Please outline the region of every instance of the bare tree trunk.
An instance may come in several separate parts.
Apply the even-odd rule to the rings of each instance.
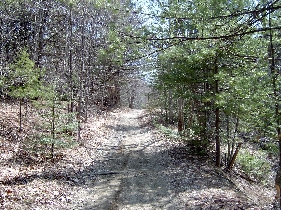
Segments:
[[[85,70],[85,54],[84,50],[85,46],[85,19],[83,18],[82,28],[82,32],[81,49],[82,47],[81,51],[82,55],[81,56],[81,67],[79,73],[79,93],[78,104],[77,117],[78,125],[77,140],[80,141],[81,141],[81,124],[82,106],[82,92],[83,84],[82,86],[83,80],[82,74]],[[84,12],[83,15],[85,15]]]
[[[232,143],[231,148],[230,157],[234,156],[233,155],[234,150],[236,142],[236,139],[235,141],[238,131],[239,123],[239,119],[237,116],[236,120],[235,127],[232,139]]]
[[[78,99],[77,116],[78,128],[77,135],[77,141],[80,141],[81,139],[81,102],[82,98],[80,94]]]
[[[165,123],[168,123],[169,122],[168,109],[167,93],[167,90],[165,86],[164,87],[163,93],[164,95],[164,111],[163,109],[165,116]],[[162,111],[161,109],[161,113],[162,115]]]
[[[52,116],[51,133],[52,137],[51,150],[51,157],[53,160],[54,156],[54,149],[55,133],[55,99],[53,99],[52,108]]]
[[[20,98],[20,102],[19,113],[19,132],[23,131],[22,130],[22,100],[24,99]]]
[[[73,37],[73,29],[72,12],[72,8],[70,8],[69,23],[69,27],[70,33],[69,38],[69,42],[68,46],[69,50],[69,73],[70,91],[70,106],[69,110],[70,112],[74,112],[74,96],[73,74],[73,62],[72,64],[73,58],[73,48],[72,44],[73,45],[72,41]]]
[[[227,129],[226,127],[227,133],[227,150],[228,148],[227,153],[227,161],[226,159],[227,164],[230,162],[231,158],[231,150],[230,135],[230,128],[229,115],[226,115],[226,123]]]
[[[132,110],[135,98],[135,92],[134,87],[130,87],[134,89],[130,91],[132,92],[131,93],[129,99],[129,108],[131,108]]]
[[[220,142],[220,110],[218,106],[215,109],[215,132],[216,150],[216,166],[219,167],[220,167],[221,163],[221,159]],[[219,94],[219,80],[216,80],[215,83],[215,93],[218,94]],[[215,74],[219,73],[218,72],[218,67],[216,62],[215,64]]]
[[[227,168],[230,170],[231,170],[234,164],[239,151],[242,145],[242,143],[238,143],[238,144],[235,151],[234,155],[231,157],[231,161],[229,163]]]
[[[216,166],[219,167],[220,167],[221,163],[221,159],[220,144],[220,133],[219,128],[220,130],[219,119],[220,119],[219,112],[219,108],[217,107],[215,111],[215,133],[216,149]]]
[[[272,25],[271,20],[271,11],[269,12],[269,16],[270,40],[269,57],[271,58],[271,62],[270,67],[272,78],[272,83],[274,96],[275,104],[275,118],[277,126],[276,130],[277,132],[278,139],[279,145],[279,169],[277,170],[280,170],[281,166],[281,134],[280,123],[279,104],[279,91],[276,83],[278,79],[279,75],[279,73],[276,69],[275,62],[275,51],[273,41],[273,34],[271,29]],[[279,195],[279,207],[281,207],[281,199],[280,195]],[[280,178],[277,172],[276,179],[276,180]],[[279,194],[280,194],[280,190],[279,188]],[[271,6],[273,7],[273,3]]]
[[[36,66],[40,68],[42,68],[43,49],[44,47],[44,37],[46,20],[47,12],[41,7],[45,7],[45,4],[46,0],[43,0],[40,6],[39,13],[39,18],[40,24],[37,25],[39,25],[38,40],[37,55],[36,62]]]
[[[25,105],[25,117],[29,116],[28,115],[28,99],[26,98],[24,99]]]
[[[182,97],[179,97],[178,100],[178,132],[181,133],[184,129],[184,120],[183,107],[184,105]]]
[[[173,115],[172,100],[172,91],[173,90],[169,89],[168,94],[168,121],[171,125],[173,122]]]
[[[89,86],[87,83],[87,86],[85,90],[85,109],[84,118],[84,122],[87,122],[88,120],[88,111],[89,97]]]

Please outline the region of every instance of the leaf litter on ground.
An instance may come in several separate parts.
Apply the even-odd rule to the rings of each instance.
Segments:
[[[116,137],[116,127],[120,126],[120,118],[127,113],[134,114],[133,110],[119,110],[90,118],[87,123],[82,124],[82,143],[73,148],[60,150],[54,161],[43,159],[39,157],[31,157],[20,148],[20,140],[28,136],[28,132],[35,132],[33,127],[36,119],[30,119],[25,123],[22,133],[18,134],[15,130],[17,126],[17,106],[13,104],[8,106],[2,104],[0,108],[1,116],[1,127],[0,144],[1,152],[0,161],[1,165],[0,180],[0,199],[1,209],[83,209],[87,202],[92,190],[100,176],[111,161],[106,159],[113,150],[119,150],[118,145],[112,144],[109,150],[106,144],[113,139],[119,141],[126,136],[126,128],[122,128],[120,132]],[[139,119],[141,124],[145,129],[144,134],[149,132],[153,139],[152,143],[147,143],[147,152],[160,154],[164,158],[158,164],[167,169],[165,173],[169,179],[169,188],[175,196],[175,202],[184,209],[268,209],[272,208],[273,189],[261,189],[238,177],[230,177],[218,169],[214,168],[211,159],[204,159],[191,155],[183,149],[185,145],[180,142],[167,141],[164,136],[153,127],[148,116],[143,113],[143,117]],[[141,159],[139,164],[146,164]],[[144,170],[142,174],[149,173],[149,169],[146,173]]]

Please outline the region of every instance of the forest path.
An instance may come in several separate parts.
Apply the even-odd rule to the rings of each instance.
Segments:
[[[106,210],[129,209],[153,210],[160,209],[245,209],[255,206],[247,197],[240,192],[236,190],[234,184],[217,172],[211,166],[212,164],[207,159],[194,158],[186,148],[169,143],[166,139],[160,138],[151,130],[147,126],[143,126],[140,120],[143,114],[143,110],[131,110],[118,116],[115,125],[108,126],[113,132],[113,137],[104,140],[100,146],[104,159],[100,161],[100,165],[96,165],[95,168],[97,178],[90,189],[89,193],[84,199],[84,206],[80,209],[102,209]],[[253,201],[257,204],[258,199]]]
[[[172,208],[177,209],[173,201],[173,194],[168,188],[169,181],[167,173],[167,165],[168,154],[160,151],[165,148],[159,148],[159,141],[154,139],[149,129],[142,126],[139,120],[142,114],[143,110],[133,110],[120,116],[116,125],[112,128],[114,131],[114,137],[102,143],[103,151],[109,151],[106,157],[106,163],[98,171],[98,178],[95,183],[93,200],[96,204],[88,209],[170,209]]]
[[[89,118],[87,123],[83,123],[81,136],[83,140],[80,144],[68,149],[57,150],[57,157],[52,161],[42,160],[40,156],[32,156],[24,150],[20,150],[17,141],[5,140],[0,142],[1,153],[0,158],[0,209],[64,210],[75,209],[84,210],[124,210],[128,209],[137,210],[145,210],[218,209],[271,209],[272,200],[275,191],[264,188],[258,188],[255,184],[247,182],[243,179],[232,176],[230,181],[221,170],[214,167],[214,163],[211,157],[194,156],[185,143],[173,142],[156,129],[151,126],[151,116],[144,110],[115,110],[111,112],[107,112],[95,117]],[[11,112],[11,107],[5,108],[2,116],[7,115],[9,120],[17,119],[17,111]]]

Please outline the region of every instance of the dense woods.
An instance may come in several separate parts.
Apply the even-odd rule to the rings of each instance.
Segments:
[[[61,133],[61,129],[77,133],[77,140],[80,141],[80,123],[87,121],[88,116],[113,107],[117,107],[121,105],[140,106],[141,102],[136,103],[134,98],[136,87],[131,87],[129,81],[134,79],[136,85],[142,81],[138,79],[139,69],[134,63],[140,55],[140,51],[145,49],[145,44],[130,37],[142,35],[141,19],[138,14],[133,12],[133,4],[128,1],[117,1],[113,2],[99,1],[2,1],[0,6],[1,14],[1,46],[0,50],[1,56],[1,84],[1,99],[8,100],[17,100],[20,105],[19,112],[19,132],[22,128],[23,104],[33,102],[40,111],[48,113],[39,114],[50,123],[44,127],[50,131],[48,137],[43,137],[45,143],[50,141],[53,149],[56,133]],[[60,124],[65,124],[66,128],[61,128]]]
[[[266,177],[271,167],[277,171],[281,163],[280,154],[281,143],[280,126],[280,12],[280,1],[215,1],[211,0],[201,1],[168,1],[155,1],[153,7],[159,9],[153,15],[155,23],[151,28],[150,40],[153,46],[161,50],[157,54],[154,76],[154,90],[157,94],[158,102],[153,104],[157,107],[161,106],[161,111],[165,124],[177,124],[177,129],[186,143],[198,154],[214,152],[216,166],[231,170],[237,158],[241,167],[261,181]],[[249,152],[246,148],[250,145],[257,145],[256,154]],[[270,157],[274,164],[270,166],[266,166],[265,156]],[[250,166],[254,162],[265,167]],[[255,170],[260,172],[255,174]]]
[[[11,125],[1,115],[0,134],[1,138],[7,139],[7,133],[15,133],[14,140],[21,136],[22,149],[42,154],[54,160],[56,148],[68,148],[84,142],[81,136],[82,123],[87,123],[89,118],[119,107],[140,108],[147,108],[157,115],[154,124],[172,135],[174,126],[178,127],[175,139],[180,139],[197,155],[209,155],[215,159],[214,165],[231,171],[237,158],[242,169],[250,174],[248,179],[261,181],[272,171],[276,172],[281,165],[281,125],[280,94],[281,52],[280,48],[281,34],[280,16],[281,2],[277,0],[229,0],[167,0],[141,1],[119,0],[57,0],[53,1],[45,0],[8,0],[0,2],[0,95],[2,104],[16,103],[18,108],[17,125]],[[258,152],[255,156],[244,149],[253,144]],[[35,125],[27,133],[26,122],[31,122]],[[249,163],[253,158],[258,166],[254,169]],[[270,164],[265,158],[271,159]]]
[[[277,141],[280,131],[280,57],[279,46],[280,38],[279,11],[280,5],[279,1],[187,1],[170,1],[156,3],[160,10],[155,17],[161,23],[153,28],[154,37],[149,40],[162,44],[163,53],[158,53],[154,87],[160,94],[158,98],[167,122],[173,122],[178,121],[178,131],[188,138],[202,152],[215,142],[216,160],[216,165],[220,167],[222,159],[226,158],[228,168],[233,167],[231,161],[234,157],[235,148],[244,140],[267,138],[274,146]],[[226,156],[222,158],[221,143],[227,144]],[[173,109],[177,106],[178,110]]]
[[[77,112],[80,112],[91,104],[95,104],[101,106],[113,106],[120,103],[120,89],[123,84],[122,81],[127,76],[132,73],[132,64],[138,55],[138,50],[142,49],[141,43],[131,39],[129,35],[139,35],[141,32],[140,18],[132,12],[132,4],[125,1],[116,1],[114,7],[105,1],[44,1],[40,2],[36,1],[3,1],[1,4],[1,67],[2,83],[1,88],[3,96],[12,96],[9,89],[12,87],[26,85],[24,84],[11,84],[12,79],[11,75],[14,71],[11,64],[23,58],[22,52],[28,53],[28,58],[34,63],[34,67],[40,69],[41,74],[39,78],[43,86],[52,86],[62,99],[69,102],[71,112],[76,105]],[[83,111],[83,114],[85,118],[88,113]],[[22,77],[18,71],[18,75],[13,76]]]

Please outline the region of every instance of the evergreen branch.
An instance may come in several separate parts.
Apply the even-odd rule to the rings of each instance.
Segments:
[[[277,0],[269,4],[267,4],[263,7],[262,8],[258,8],[259,5],[256,6],[255,9],[251,10],[243,10],[237,11],[231,14],[227,15],[223,15],[211,17],[202,18],[208,20],[212,19],[213,20],[218,19],[222,19],[236,17],[253,14],[255,16],[258,14],[262,13],[269,10],[274,11],[281,9],[281,6],[271,6],[279,2],[281,0]],[[149,13],[134,11],[132,11],[133,14],[140,15],[150,16],[151,17],[164,19],[169,20],[175,19],[178,20],[190,20],[195,19],[197,18],[187,17],[168,16],[153,14],[154,13]],[[123,9],[115,8],[115,10],[126,11]]]
[[[263,32],[271,30],[280,30],[281,28],[281,26],[277,26],[275,27],[268,27],[260,28],[252,30],[236,33],[226,35],[216,36],[212,36],[202,37],[198,36],[194,37],[178,36],[169,37],[163,38],[148,38],[145,40],[150,41],[158,41],[177,40],[185,41],[200,40],[212,40],[227,39],[237,37],[241,37],[247,35],[256,33],[261,32]],[[134,37],[137,38],[142,38],[140,37]]]

